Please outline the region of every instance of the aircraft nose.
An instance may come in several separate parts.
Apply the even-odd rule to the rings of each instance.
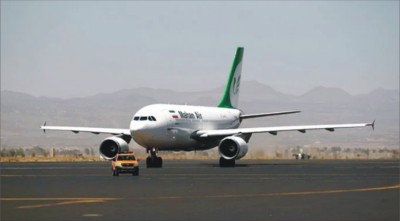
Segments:
[[[132,121],[130,127],[131,134],[133,139],[138,143],[142,145],[144,145],[151,137],[151,128],[144,122]]]
[[[150,128],[145,124],[141,122],[132,122],[132,124],[130,126],[131,135],[135,138],[136,137],[146,137],[149,133],[151,128]]]
[[[144,130],[144,124],[139,122],[132,121],[130,125],[130,128],[131,132],[139,132],[143,130]]]

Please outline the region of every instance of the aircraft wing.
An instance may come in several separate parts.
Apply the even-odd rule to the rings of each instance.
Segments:
[[[201,138],[220,136],[229,136],[237,134],[241,134],[264,133],[269,133],[276,136],[278,132],[291,131],[298,131],[304,134],[308,130],[317,130],[324,129],[332,132],[336,129],[345,128],[353,128],[371,126],[373,129],[375,121],[371,123],[349,124],[342,124],[320,125],[316,125],[294,126],[288,126],[268,127],[246,128],[231,129],[211,130],[200,130],[196,132],[196,135]]]
[[[94,134],[98,134],[102,133],[103,134],[122,135],[126,135],[130,136],[130,130],[128,129],[105,128],[82,127],[78,127],[58,126],[46,126],[46,123],[44,123],[44,125],[40,127],[44,132],[47,130],[53,130],[66,131],[70,131],[74,133],[85,132],[89,132]]]
[[[299,113],[302,111],[297,111],[297,110],[295,111],[291,111],[275,112],[266,113],[250,114],[246,115],[244,114],[240,116],[240,119],[245,119],[254,118],[263,117],[272,116],[288,114]]]

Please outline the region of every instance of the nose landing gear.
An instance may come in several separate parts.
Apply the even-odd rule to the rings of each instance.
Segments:
[[[159,152],[154,148],[150,149],[147,149],[147,152],[151,154],[146,158],[146,167],[149,168],[162,168],[162,162],[163,164],[162,158],[157,156],[157,152]]]

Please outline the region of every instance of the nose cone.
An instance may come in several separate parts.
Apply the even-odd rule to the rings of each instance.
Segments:
[[[130,129],[132,136],[133,136],[144,133],[147,129],[145,122],[137,121],[132,121],[130,125]]]
[[[136,121],[131,121],[130,128],[131,133],[138,132],[139,132],[144,129],[145,125],[144,126],[144,122]]]
[[[130,124],[130,131],[131,135],[135,142],[142,146],[147,148],[152,147],[156,144],[159,136],[163,133],[165,128],[164,115],[162,114],[163,106],[157,105],[150,105],[142,108],[137,112],[134,115]]]
[[[153,132],[151,132],[155,129],[148,123],[145,122],[147,121],[132,121],[130,125],[130,130],[132,138],[139,144],[145,147],[147,147],[151,141],[151,140],[153,136]]]

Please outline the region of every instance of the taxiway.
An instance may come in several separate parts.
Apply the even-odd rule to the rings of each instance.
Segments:
[[[399,220],[399,199],[400,195],[399,160],[332,161],[312,160],[306,161],[286,160],[282,161],[272,160],[240,160],[236,168],[219,168],[216,161],[166,161],[163,168],[146,168],[141,161],[140,176],[136,177],[125,174],[115,177],[111,176],[110,162],[30,163],[1,163],[1,184],[1,220],[186,220],[350,220]]]

